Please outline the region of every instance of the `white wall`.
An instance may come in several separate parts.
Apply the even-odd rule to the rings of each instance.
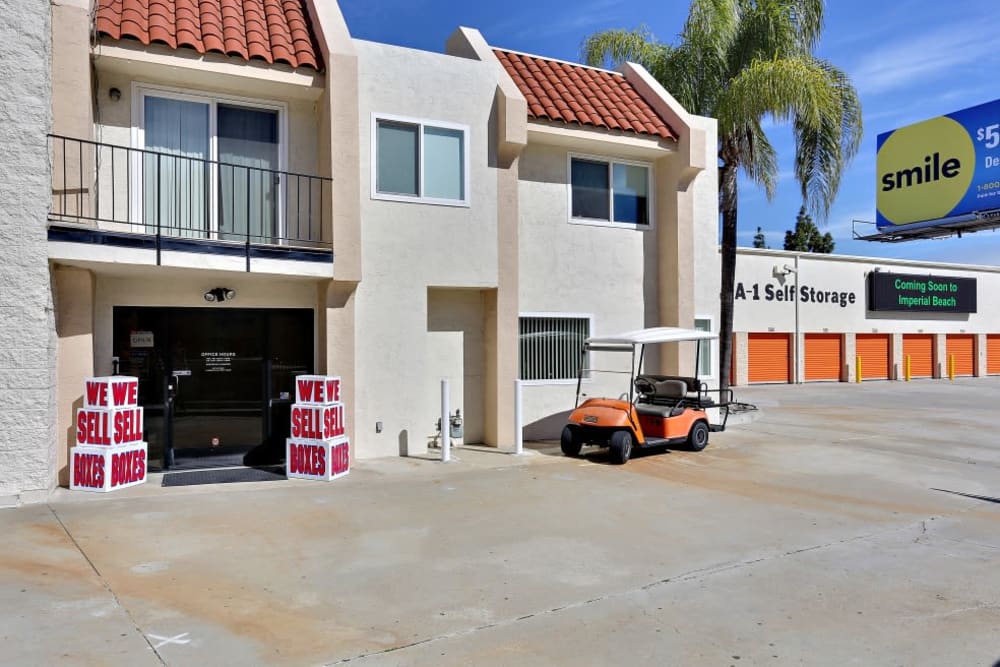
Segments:
[[[593,315],[591,335],[609,334],[657,325],[656,278],[656,226],[646,231],[569,223],[569,210],[567,149],[530,143],[520,158],[519,297],[521,313],[584,314]],[[556,437],[564,422],[565,412],[573,408],[576,385],[574,381],[526,385],[523,390],[525,438]],[[583,391],[591,395],[617,396],[628,391],[628,380],[619,375],[595,374],[591,380],[585,381]],[[593,354],[592,368],[628,369],[626,355]]]
[[[1000,333],[1000,311],[991,307],[991,295],[1000,292],[1000,267],[964,267],[959,265],[802,253],[798,255],[798,283],[800,290],[798,302],[800,332],[906,333]],[[979,313],[867,312],[866,275],[877,268],[885,272],[977,278]],[[794,288],[797,275],[776,276],[786,264],[794,269],[796,252],[740,249],[738,253],[736,281],[744,287],[746,298],[735,300],[734,332],[795,332],[795,302],[767,298],[767,286],[775,290],[784,282]],[[826,292],[849,295],[847,305],[800,300],[803,287]],[[758,301],[754,299],[753,285],[757,286]],[[849,303],[851,294],[855,303]]]
[[[701,128],[706,132],[705,151],[705,163],[711,166],[697,176],[691,186],[695,190],[696,214],[694,229],[694,263],[693,286],[695,298],[695,317],[711,319],[713,332],[718,333],[720,322],[720,308],[719,295],[721,286],[719,242],[718,183],[718,170],[713,168],[717,161],[717,133],[716,120],[697,116],[690,116],[692,126]],[[712,387],[718,386],[718,341],[710,343],[711,352],[710,375],[703,378]]]
[[[454,297],[434,291],[435,297],[461,301],[462,333],[430,330],[428,288],[490,289],[497,286],[497,173],[490,163],[491,112],[497,83],[497,70],[483,62],[356,40],[359,66],[359,110],[363,276],[357,292],[357,366],[356,451],[359,457],[425,453],[428,442],[436,437],[435,423],[440,413],[438,381],[443,377],[451,377],[451,408],[473,417],[483,392],[464,386],[474,369],[461,367],[469,360],[466,346],[478,344],[471,322],[476,296]],[[377,200],[371,197],[372,113],[467,125],[470,174],[469,207]],[[383,432],[375,433],[375,421],[383,422]]]
[[[4,147],[0,165],[0,341],[0,506],[43,497],[55,482],[55,392],[54,373],[55,341],[46,244],[47,207],[50,197],[47,135],[51,126],[50,89],[50,4],[41,0],[0,0],[0,83],[4,101],[0,108],[0,143]]]

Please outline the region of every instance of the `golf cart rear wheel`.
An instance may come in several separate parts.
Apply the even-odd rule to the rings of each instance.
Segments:
[[[561,434],[561,449],[564,455],[570,457],[579,457],[582,446],[582,443],[575,429],[569,426],[565,426]]]
[[[633,443],[633,439],[630,432],[624,430],[614,431],[609,440],[609,452],[612,463],[617,464],[623,464],[629,460],[631,454]]]
[[[693,425],[689,433],[687,443],[689,449],[693,451],[701,451],[707,446],[709,438],[709,429],[706,423],[702,421],[696,421]]]

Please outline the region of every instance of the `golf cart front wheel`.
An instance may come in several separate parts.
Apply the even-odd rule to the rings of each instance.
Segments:
[[[632,435],[628,431],[620,430],[613,433],[610,438],[609,443],[609,452],[612,463],[617,464],[623,464],[629,460],[631,454],[633,443]]]
[[[575,430],[569,426],[565,426],[561,434],[561,449],[564,455],[570,457],[579,457],[582,446],[582,443]]]
[[[687,444],[689,449],[693,451],[701,451],[707,446],[709,438],[709,429],[706,423],[702,421],[696,421],[693,425],[689,433]]]

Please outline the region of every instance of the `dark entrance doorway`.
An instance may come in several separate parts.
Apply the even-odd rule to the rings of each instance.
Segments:
[[[148,443],[151,469],[177,469],[242,465],[245,453],[269,441],[275,445],[287,427],[287,407],[294,396],[294,376],[314,371],[314,314],[309,309],[254,309],[114,307],[113,346],[119,373],[139,377],[139,399],[145,410],[145,436]]]

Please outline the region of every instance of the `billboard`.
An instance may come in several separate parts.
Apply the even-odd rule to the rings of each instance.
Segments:
[[[868,311],[906,311],[952,313],[977,313],[977,283],[975,278],[927,275],[901,274],[882,272],[871,272],[868,276]]]
[[[877,141],[877,226],[880,230],[920,222],[953,218],[975,212],[1000,208],[1000,99],[910,125],[879,135]]]

